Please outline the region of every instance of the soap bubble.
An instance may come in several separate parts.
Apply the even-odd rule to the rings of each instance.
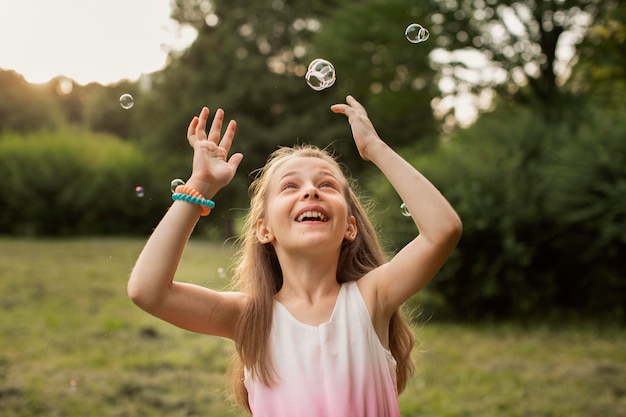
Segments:
[[[224,278],[226,276],[226,272],[225,268],[222,267],[218,267],[217,270],[218,275],[220,278]]]
[[[181,179],[175,179],[171,181],[171,192],[174,193],[175,193],[176,188],[180,185],[184,185],[186,183]]]
[[[309,64],[305,77],[308,85],[316,91],[320,91],[324,89],[328,88],[334,84],[336,80],[336,75],[334,66],[328,61],[324,59],[317,58]]]
[[[144,190],[142,186],[136,186],[135,190],[137,197],[141,198],[144,197]]]
[[[125,109],[129,109],[133,107],[134,105],[134,100],[131,94],[124,94],[120,96],[119,100],[121,107]]]
[[[405,31],[405,35],[408,40],[412,43],[420,43],[426,41],[429,37],[429,31],[420,25],[421,24],[414,23],[407,26]]]
[[[411,214],[408,209],[405,203],[403,202],[400,207],[401,208],[401,212],[403,216],[407,217],[411,217]]]

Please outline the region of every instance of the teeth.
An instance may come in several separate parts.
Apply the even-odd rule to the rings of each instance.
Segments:
[[[327,221],[327,217],[323,214],[319,212],[315,211],[307,211],[303,213],[295,220],[299,222],[300,222],[304,220],[306,218],[311,219],[315,219],[319,221]]]

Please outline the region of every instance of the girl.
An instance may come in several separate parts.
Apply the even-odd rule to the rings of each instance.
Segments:
[[[445,262],[461,236],[461,221],[437,188],[379,138],[362,105],[349,95],[345,104],[331,105],[331,111],[347,116],[360,157],[373,162],[390,181],[410,211],[420,234],[386,263],[373,227],[336,160],[328,153],[312,146],[278,149],[251,185],[251,202],[243,233],[235,276],[238,292],[220,292],[173,280],[186,243],[200,215],[207,215],[215,194],[231,181],[243,156],[237,152],[228,157],[237,125],[231,120],[221,138],[224,111],[217,110],[207,136],[205,132],[209,111],[206,107],[190,123],[186,137],[194,150],[191,176],[185,185],[179,186],[172,205],[147,242],[131,274],[128,286],[129,297],[142,309],[183,329],[232,339],[238,348],[234,379],[236,399],[255,417],[399,417],[398,398],[413,368],[410,356],[414,336],[399,312],[401,304],[427,284]]]

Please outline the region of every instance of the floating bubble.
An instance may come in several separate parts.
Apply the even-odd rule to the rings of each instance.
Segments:
[[[407,39],[412,43],[420,43],[426,41],[429,37],[429,31],[420,25],[421,24],[414,23],[407,26],[405,31],[405,35]]]
[[[411,217],[411,214],[408,209],[405,203],[403,202],[400,207],[401,208],[401,212],[403,216],[407,217]]]
[[[129,109],[133,107],[134,105],[134,100],[131,94],[124,94],[122,95],[121,95],[119,100],[121,107],[125,109]]]
[[[144,197],[144,190],[142,186],[137,186],[135,189],[135,190],[137,197],[141,198]]]
[[[181,179],[175,179],[171,181],[171,191],[174,195],[176,189],[179,185],[183,185],[186,183]]]
[[[224,278],[226,276],[226,272],[225,268],[222,267],[218,267],[217,270],[218,275],[220,278]]]
[[[328,88],[334,84],[336,80],[336,74],[334,66],[328,61],[324,59],[318,58],[309,64],[305,77],[308,85],[316,91],[320,91],[324,89]]]

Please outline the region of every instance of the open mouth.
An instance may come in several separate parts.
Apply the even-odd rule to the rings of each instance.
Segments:
[[[302,213],[296,218],[297,223],[298,222],[311,221],[315,221],[324,222],[328,221],[328,217],[322,213],[318,211],[307,211]]]

